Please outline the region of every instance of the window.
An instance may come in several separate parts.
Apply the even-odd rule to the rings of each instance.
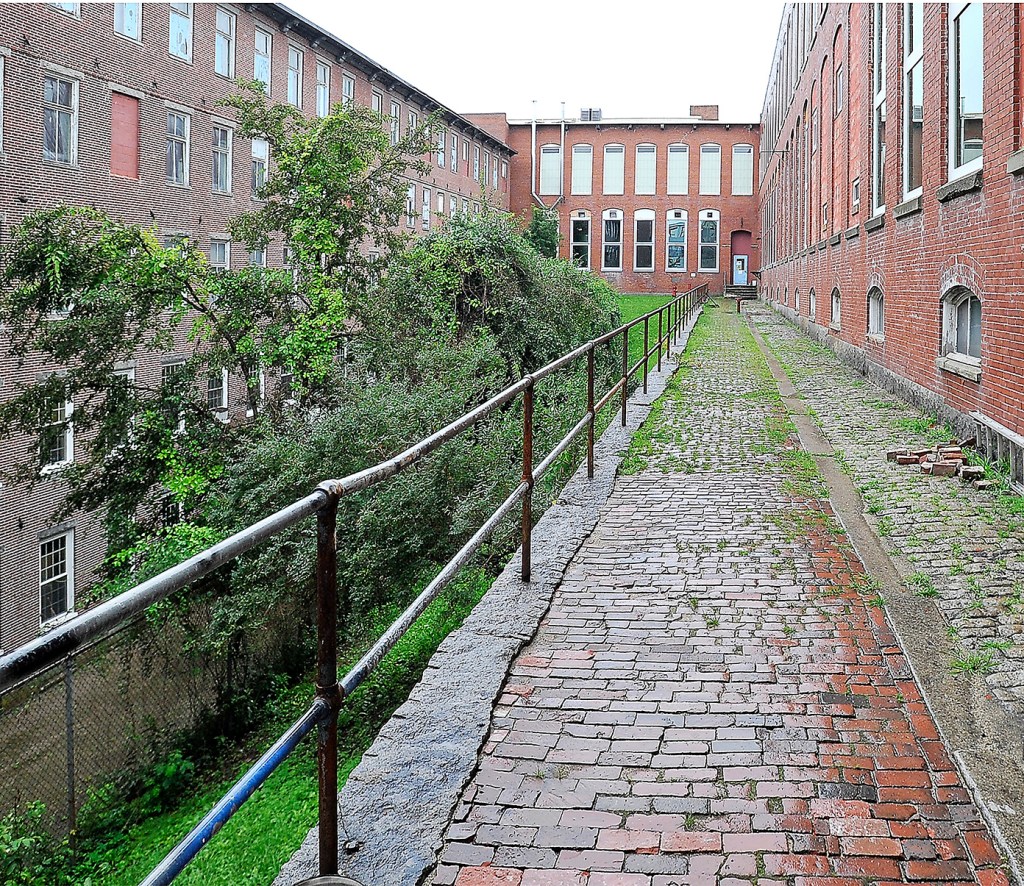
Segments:
[[[482,170],[481,183],[485,186],[490,176],[490,154],[484,151],[482,163]],[[561,164],[559,164],[559,172],[561,172]]]
[[[416,184],[410,183],[407,188],[406,214],[407,218],[407,226],[411,228],[415,227],[415,223],[417,214],[416,195]]]
[[[450,169],[455,174],[458,170],[458,137],[453,133],[450,140],[451,148],[450,156],[451,164]]]
[[[852,194],[852,202],[853,210],[856,211],[859,207],[861,200],[861,191],[860,178],[858,177],[853,180],[851,188]]]
[[[230,267],[230,241],[223,239],[211,239],[210,245],[209,262],[210,266],[219,271],[227,271]]]
[[[218,7],[216,11],[215,32],[215,73],[230,78],[234,78],[235,64],[235,40],[236,16],[232,13]]]
[[[266,93],[270,95],[271,85],[271,69],[272,35],[256,27],[255,34],[254,68],[253,79],[263,83]]]
[[[468,163],[469,159],[469,144],[468,140],[464,138],[462,144],[462,160]]]
[[[602,270],[615,271],[622,271],[622,213],[618,210],[613,209],[603,212],[603,243]]]
[[[668,211],[667,217],[666,242],[666,270],[672,272],[685,271],[687,266],[686,241],[687,237],[687,211],[678,209]]]
[[[943,355],[950,355],[965,362],[979,364],[981,359],[981,332],[982,304],[979,298],[969,290],[963,287],[956,287],[943,298]]]
[[[823,232],[828,233],[829,229],[829,205],[827,201],[822,202],[822,210],[821,223]]]
[[[636,149],[635,166],[635,195],[654,195],[656,183],[656,147],[652,145],[638,145]]]
[[[816,304],[816,290],[812,287],[809,293],[809,316],[812,321],[816,321],[816,315],[817,311]]]
[[[667,194],[672,195],[688,195],[688,179],[689,173],[688,146],[684,144],[676,144],[668,146],[668,185]]]
[[[189,186],[189,141],[190,115],[177,111],[169,111],[167,117],[166,176],[169,183],[181,186]]]
[[[606,145],[604,149],[603,188],[603,194],[624,195],[624,158],[625,148],[621,145]]]
[[[330,88],[331,68],[329,64],[321,61],[317,61],[316,70],[317,75],[316,88],[316,112],[317,116],[322,118],[327,117],[330,112]]]
[[[213,153],[212,190],[217,193],[230,193],[232,188],[232,130],[228,127],[213,125]]]
[[[467,198],[463,197],[461,200],[461,210],[464,214],[469,212],[469,202]]]
[[[381,93],[373,92],[371,96],[371,110],[378,115],[383,115],[383,97]]]
[[[297,108],[302,108],[303,82],[303,51],[289,44],[288,51],[288,67],[287,102]]]
[[[573,263],[582,268],[590,269],[590,248],[591,226],[590,216],[584,211],[578,211],[571,221],[570,227],[571,235],[571,259]]]
[[[887,32],[885,18],[885,3],[873,3],[872,57],[873,73],[873,97],[872,168],[872,204],[873,216],[884,213],[885,205],[886,111],[886,54]]]
[[[41,425],[40,448],[40,462],[43,471],[49,471],[70,463],[74,461],[73,427],[71,420],[73,409],[73,401],[57,398],[52,400],[43,408]]]
[[[868,335],[880,338],[884,337],[884,298],[880,289],[875,287],[868,291]]]
[[[753,195],[753,173],[754,169],[753,158],[753,145],[739,144],[733,146],[732,171],[732,195]]]
[[[70,165],[76,164],[77,159],[78,101],[78,85],[76,81],[68,80],[53,76],[44,76],[43,114],[44,144],[43,149],[44,159]]]
[[[141,3],[114,3],[114,32],[121,35],[137,41],[141,40]]]
[[[830,326],[836,329],[841,329],[841,295],[839,289],[835,287],[831,294],[831,301]]]
[[[477,145],[473,145],[473,177],[475,181],[479,181],[480,175],[480,147]]]
[[[445,211],[445,195],[442,191],[438,191],[437,196],[437,212],[438,216],[443,216]]]
[[[437,166],[441,168],[446,168],[447,148],[447,135],[446,131],[442,130],[438,133],[437,142]]]
[[[220,420],[227,421],[227,390],[228,374],[227,369],[212,372],[208,377],[207,392],[207,404],[209,409],[215,413]]]
[[[410,109],[408,112],[407,123],[407,133],[413,132],[418,126],[418,113],[414,110]]]
[[[719,195],[721,191],[721,147],[716,144],[706,144],[700,146],[700,166],[699,193],[703,195]]]
[[[974,171],[982,166],[983,124],[983,3],[969,3],[950,5],[949,87],[950,91],[949,152],[950,178]]]
[[[922,186],[923,94],[923,2],[904,4],[904,103],[903,126],[903,190],[905,199],[915,196],[920,192]]]
[[[48,4],[54,8],[70,15],[76,16],[80,16],[80,3],[68,2],[52,2]]]
[[[499,164],[498,157],[494,156],[492,159],[492,186],[494,190],[497,190],[499,186]]]
[[[423,187],[422,192],[422,204],[421,221],[423,230],[429,230],[431,218],[431,189]]]
[[[4,88],[4,56],[0,54],[0,153],[3,152],[3,108]]]
[[[842,64],[838,64],[835,68],[833,101],[834,105],[834,116],[838,116],[843,111],[845,85],[844,76],[844,69]]]
[[[795,310],[798,314],[800,312],[801,302],[799,289],[798,288],[795,290],[794,299]]]
[[[40,625],[46,626],[72,613],[74,604],[74,532],[72,530],[40,542],[39,555]]]
[[[184,360],[174,359],[162,365],[161,370],[161,392],[165,402],[163,411],[166,419],[176,423],[178,432],[184,430],[185,424],[183,413],[181,407],[181,382],[185,365]]]
[[[258,197],[261,190],[265,185],[267,180],[269,161],[269,141],[259,138],[253,138],[252,143],[252,194]]]
[[[719,268],[718,260],[719,250],[719,237],[720,215],[717,210],[702,210],[699,215],[699,263],[698,270],[702,272],[717,272]]]
[[[139,98],[112,91],[111,98],[111,174],[136,179],[139,175]]]
[[[342,74],[342,100],[345,105],[349,105],[353,103],[355,99],[355,79],[347,74]]]
[[[258,247],[251,250],[249,254],[249,267],[267,267],[267,253],[265,247]]]
[[[592,145],[574,145],[572,149],[571,189],[572,195],[592,195],[593,149]]]
[[[501,166],[501,175],[502,179],[507,179],[508,175],[508,166],[507,161],[502,161]]]
[[[639,272],[654,271],[654,236],[655,214],[653,210],[641,209],[634,212],[634,270]]]
[[[394,145],[398,143],[401,137],[401,104],[393,100],[390,104],[390,136],[391,144]]]
[[[192,61],[192,26],[193,4],[187,3],[171,2],[169,6],[169,54],[188,62]]]
[[[541,149],[539,195],[558,195],[561,191],[561,153],[559,145],[543,145]]]

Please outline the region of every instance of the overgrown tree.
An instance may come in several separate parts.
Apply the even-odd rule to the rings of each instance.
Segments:
[[[557,257],[560,240],[557,211],[545,208],[534,206],[532,210],[531,218],[526,230],[526,238],[542,256],[552,258]]]

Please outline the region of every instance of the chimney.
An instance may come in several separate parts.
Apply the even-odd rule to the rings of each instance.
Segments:
[[[706,121],[717,121],[719,118],[719,109],[718,105],[691,105],[689,111],[690,117],[697,117]]]

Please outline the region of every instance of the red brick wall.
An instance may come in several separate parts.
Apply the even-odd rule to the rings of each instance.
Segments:
[[[986,4],[984,15],[984,162],[981,188],[940,202],[940,189],[948,183],[947,6],[926,3],[924,25],[924,87],[923,184],[919,210],[903,204],[902,159],[902,4],[886,4],[888,33],[887,100],[886,209],[880,229],[864,223],[871,219],[871,7],[866,4],[828,4],[792,98],[769,87],[766,120],[778,110],[785,121],[776,138],[761,147],[777,152],[793,148],[788,139],[812,90],[821,90],[820,70],[831,71],[837,56],[847,70],[847,99],[843,113],[822,130],[824,156],[808,207],[795,188],[785,188],[786,170],[792,168],[793,153],[768,155],[760,196],[762,214],[775,205],[775,221],[765,215],[766,264],[760,276],[764,293],[779,300],[788,288],[791,308],[796,288],[801,292],[801,314],[809,315],[809,289],[817,291],[817,324],[828,326],[830,294],[837,287],[842,295],[841,327],[829,333],[865,351],[871,360],[942,398],[951,407],[962,412],[979,411],[1019,433],[1024,433],[1024,238],[1024,175],[1008,173],[1008,159],[1021,148],[1020,113],[1021,90],[1019,4]],[[982,300],[981,381],[971,381],[937,366],[942,338],[942,296],[955,281],[968,285]],[[885,299],[885,340],[867,336],[867,292],[874,285],[882,289]],[[828,228],[812,223],[808,238],[795,240],[791,222],[806,211],[820,220],[820,194],[832,193],[834,204]],[[862,187],[859,210],[850,204],[851,182],[859,176]],[[831,104],[831,77],[824,78],[824,102]]]

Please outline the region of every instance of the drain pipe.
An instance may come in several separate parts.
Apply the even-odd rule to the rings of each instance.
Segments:
[[[531,193],[536,203],[543,207],[544,205],[537,192],[538,187],[536,170],[537,162],[537,127],[536,108],[537,100],[532,101],[533,109],[531,125]]]
[[[564,200],[565,192],[564,182],[565,160],[565,139],[566,133],[565,110],[565,103],[564,100],[561,104],[560,135],[560,184],[559,197],[551,208],[554,209]]]
[[[537,124],[536,107],[537,101],[533,99],[533,113],[531,123],[531,193],[536,204],[545,209],[554,210],[564,199],[564,172],[566,123],[565,122],[565,103],[562,101],[562,110],[560,124],[560,148],[559,195],[551,207],[547,207],[538,193],[537,166]]]

